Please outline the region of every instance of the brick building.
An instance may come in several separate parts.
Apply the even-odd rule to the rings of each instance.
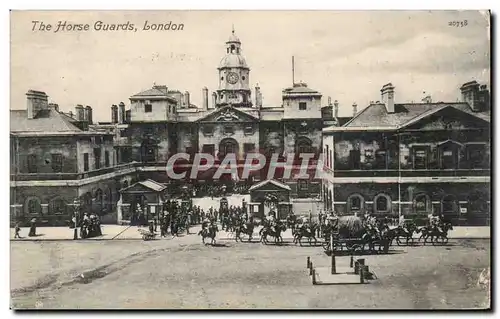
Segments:
[[[431,213],[442,213],[456,225],[484,225],[490,222],[490,95],[486,86],[473,81],[464,84],[461,88],[461,102],[434,102],[428,97],[420,103],[395,103],[395,87],[391,84],[384,85],[381,91],[381,101],[369,105],[341,127],[328,127],[323,130],[323,151],[326,169],[323,186],[324,207],[342,214],[370,213],[398,218],[401,214],[408,218],[424,218]]]
[[[322,106],[322,94],[303,83],[295,83],[282,91],[282,104],[278,106],[264,106],[260,87],[250,88],[250,69],[242,53],[241,42],[233,31],[223,49],[223,56],[214,75],[218,77],[219,87],[210,94],[207,88],[201,88],[202,106],[192,105],[189,93],[170,89],[162,84],[130,96],[128,105],[122,102],[111,106],[111,121],[106,123],[92,123],[92,108],[78,105],[73,115],[60,112],[56,106],[48,104],[46,93],[29,91],[27,110],[11,110],[11,168],[12,220],[38,216],[45,224],[63,223],[74,198],[80,198],[88,211],[119,211],[118,216],[127,216],[134,207],[128,206],[120,200],[119,190],[130,186],[132,182],[149,180],[166,185],[173,191],[182,183],[190,185],[219,183],[252,185],[267,178],[267,167],[250,175],[246,180],[226,174],[214,180],[213,176],[223,156],[235,153],[240,173],[245,165],[245,154],[258,151],[269,159],[276,153],[281,161],[287,161],[289,154],[314,153],[315,157],[310,162],[310,179],[296,179],[294,173],[289,177],[281,175],[281,169],[273,177],[286,185],[288,204],[279,208],[284,215],[291,207],[296,213],[317,212],[321,207],[321,180],[314,178],[315,165],[322,148],[322,128],[328,125],[338,125],[341,121],[334,116],[333,106],[330,100],[327,106]],[[209,153],[216,157],[214,168],[192,180],[176,181],[168,179],[166,171],[167,160],[174,154],[185,153],[193,155],[198,152]],[[265,213],[262,203],[249,204],[259,215]],[[300,162],[297,156],[289,163],[297,172]],[[189,172],[193,157],[190,162],[176,164]]]
[[[92,121],[92,107],[77,105],[75,115],[61,112],[57,104],[49,104],[47,95],[43,92],[30,90],[27,94],[27,106],[25,110],[10,110],[10,162],[11,180],[10,184],[11,202],[11,223],[18,221],[27,222],[35,216],[40,224],[57,225],[66,225],[73,210],[72,206],[75,199],[79,199],[84,212],[93,212],[105,215],[114,211],[118,197],[117,186],[134,178],[135,168],[131,168],[132,164],[116,165],[112,133],[104,131],[96,131],[90,128]]]

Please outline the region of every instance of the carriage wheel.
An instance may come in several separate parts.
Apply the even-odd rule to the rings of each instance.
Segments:
[[[441,244],[439,245],[444,245],[448,243],[448,239],[449,240],[447,236],[438,236],[435,240],[433,243],[435,242],[436,243]]]
[[[396,242],[398,246],[401,246],[402,244],[399,236],[396,237]]]

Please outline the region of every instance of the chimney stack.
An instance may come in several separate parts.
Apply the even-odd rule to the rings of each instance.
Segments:
[[[338,118],[339,104],[337,100],[335,100],[334,103],[334,117],[337,118]],[[331,101],[329,97],[330,102],[329,100],[329,104],[331,105]]]
[[[394,113],[395,111],[394,98],[394,89],[395,87],[390,83],[388,83],[383,86],[381,90],[381,101],[385,106],[388,114],[389,113]]]
[[[90,106],[86,106],[87,120],[89,124],[93,124],[93,115],[92,108]]]
[[[208,109],[208,89],[207,87],[203,87],[202,92],[202,109],[203,111],[207,111]]]
[[[355,101],[352,106],[353,108],[353,117],[356,116],[357,112],[357,105]]]
[[[262,96],[261,94],[259,85],[257,84],[255,88],[255,104],[256,108],[261,108],[262,106]]]
[[[125,115],[125,106],[124,102],[120,102],[119,105],[118,117],[118,121],[121,125],[122,124],[125,122],[126,113]]]
[[[213,109],[215,109],[216,106],[217,94],[218,93],[214,92],[212,94],[212,104],[210,108]]]
[[[69,117],[73,118],[73,112],[70,110],[68,114],[69,116]]]
[[[185,91],[184,96],[185,104],[185,108],[189,108],[190,106],[190,93],[187,91]]]
[[[78,121],[85,121],[85,110],[83,106],[79,104],[75,107],[76,119]]]
[[[480,98],[479,98],[481,94],[480,91],[480,84],[476,81],[475,80],[466,83],[462,85],[461,89],[460,87],[462,97],[462,101],[469,104],[472,110],[475,112],[481,111]]]
[[[112,105],[111,110],[111,123],[113,124],[117,124],[118,122],[118,106],[116,105]]]
[[[33,119],[37,114],[40,110],[47,109],[48,107],[48,97],[45,92],[38,91],[32,90],[30,90],[26,93],[27,97],[27,113],[28,119]]]

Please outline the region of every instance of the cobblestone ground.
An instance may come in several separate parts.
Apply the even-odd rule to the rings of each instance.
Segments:
[[[489,306],[488,288],[477,283],[481,272],[490,265],[490,244],[488,240],[454,240],[444,247],[393,247],[393,253],[386,255],[365,256],[366,262],[379,278],[365,285],[333,286],[313,286],[306,267],[306,257],[310,256],[317,267],[329,265],[329,259],[320,247],[299,247],[286,243],[281,246],[231,241],[220,239],[215,247],[202,245],[200,236],[190,235],[179,238],[150,241],[52,242],[11,242],[11,284],[12,304],[13,308],[160,308],[164,309],[183,308],[335,308],[339,309],[364,308],[482,308]],[[350,257],[337,257],[337,265],[348,265]]]

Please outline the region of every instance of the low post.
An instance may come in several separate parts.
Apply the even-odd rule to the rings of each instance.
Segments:
[[[310,262],[311,264],[310,259],[310,258],[308,255],[307,260],[307,268],[310,268]]]
[[[354,265],[353,256],[352,254],[350,257],[350,268],[353,268]]]
[[[360,282],[362,284],[364,284],[364,266],[360,266],[359,268]]]
[[[316,273],[314,269],[312,268],[311,267],[312,271],[312,284],[315,285],[317,284],[316,279]]]
[[[333,232],[331,232],[330,238],[331,256],[331,274],[336,274],[336,261],[335,252],[333,248]]]
[[[357,259],[356,262],[354,264],[354,272],[355,274],[359,274],[359,263]]]
[[[314,269],[312,262],[310,264],[310,269],[309,267],[310,271],[310,275],[313,275]]]

